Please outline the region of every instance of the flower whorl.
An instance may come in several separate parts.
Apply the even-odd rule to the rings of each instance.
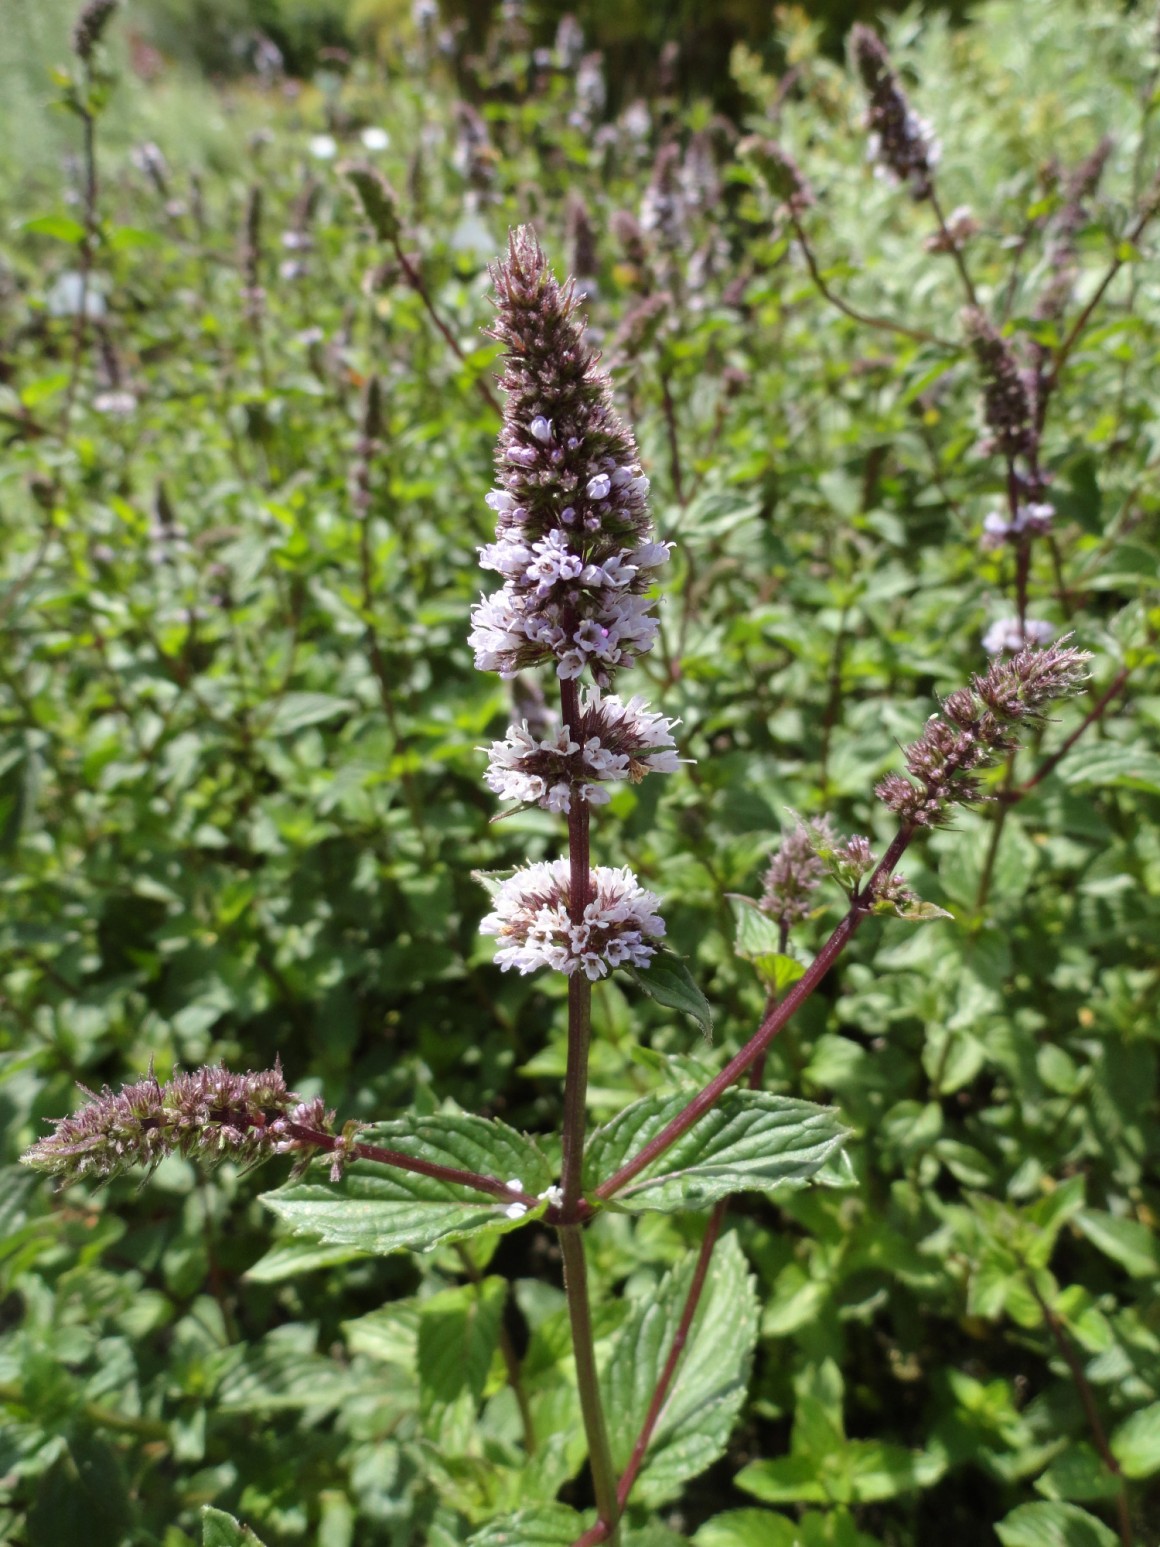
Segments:
[[[594,805],[611,799],[603,784],[624,781],[637,783],[651,772],[674,772],[680,764],[670,735],[676,723],[650,710],[638,696],[626,702],[615,696],[602,697],[598,687],[580,696],[578,721],[537,738],[526,721],[509,727],[506,738],[491,745],[486,783],[500,797],[535,803],[544,809],[568,814],[573,796]]]
[[[634,438],[613,410],[609,382],[585,344],[572,285],[556,281],[533,233],[525,226],[511,235],[507,260],[493,270],[499,314],[492,334],[507,347],[506,366],[500,385],[508,395],[497,451],[498,487],[487,498],[497,517],[497,541],[481,550],[481,563],[504,576],[503,588],[481,601],[472,614],[476,667],[510,677],[522,668],[551,660],[560,678],[576,678],[587,666],[598,683],[607,687],[615,671],[652,647],[658,625],[644,596],[656,568],[668,559],[668,545],[652,541],[647,499],[649,484],[641,470]]]
[[[572,919],[570,861],[538,862],[520,870],[499,885],[494,897],[494,910],[480,924],[481,933],[498,937],[500,945],[495,958],[503,971],[516,967],[523,975],[547,965],[570,976],[579,970],[595,982],[619,964],[647,967],[656,948],[647,942],[665,936],[665,923],[656,911],[660,899],[640,886],[630,869],[599,866],[590,871],[590,898],[579,921]]]

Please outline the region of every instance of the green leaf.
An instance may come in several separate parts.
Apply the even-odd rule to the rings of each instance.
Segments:
[[[1099,742],[1073,750],[1055,771],[1063,783],[1075,788],[1126,787],[1160,794],[1160,756],[1142,744],[1127,746],[1112,742]]]
[[[562,1505],[548,1505],[523,1510],[490,1523],[468,1539],[467,1547],[569,1547],[591,1522],[591,1516],[585,1517]]]
[[[1118,1538],[1106,1525],[1079,1507],[1071,1504],[1053,1501],[1031,1503],[1020,1506],[994,1527],[1003,1547],[1118,1547]]]
[[[1117,1427],[1110,1440],[1110,1448],[1125,1475],[1132,1479],[1149,1477],[1160,1470],[1160,1402],[1156,1402],[1134,1413]]]
[[[1104,1254],[1121,1265],[1133,1279],[1150,1277],[1160,1271],[1160,1244],[1150,1230],[1139,1222],[1096,1210],[1082,1210],[1076,1214],[1074,1222],[1087,1238]]]
[[[27,1520],[26,1539],[29,1547],[59,1547],[65,1543],[85,1543],[87,1547],[118,1547],[132,1532],[134,1511],[121,1461],[115,1448],[103,1436],[80,1431],[75,1434],[40,1479]]]
[[[427,1251],[482,1231],[510,1232],[534,1214],[510,1218],[503,1200],[464,1186],[426,1177],[375,1162],[357,1161],[339,1182],[297,1182],[263,1196],[262,1202],[299,1234],[308,1234],[325,1243],[350,1246],[377,1256],[405,1249]],[[394,1149],[416,1159],[490,1175],[505,1181],[518,1179],[524,1192],[542,1194],[554,1179],[535,1142],[498,1122],[464,1114],[438,1114],[388,1123],[360,1134],[361,1141]]]
[[[330,694],[318,692],[289,692],[279,699],[265,727],[266,734],[273,736],[287,735],[352,712],[356,707],[350,700]]]
[[[795,1454],[751,1463],[735,1479],[736,1485],[768,1503],[802,1503],[859,1505],[879,1501],[932,1486],[946,1471],[946,1459],[940,1452],[913,1452],[902,1446],[875,1441],[847,1440],[831,1429],[826,1441],[807,1451],[799,1451],[798,1422],[795,1417]],[[810,1432],[817,1440],[817,1429]]]
[[[858,1530],[850,1513],[843,1509],[805,1513],[792,1519],[773,1510],[749,1508],[726,1512],[704,1523],[694,1535],[695,1547],[880,1547],[879,1540]]]
[[[754,965],[765,987],[773,994],[779,994],[804,974],[804,965],[782,952],[779,926],[751,899],[739,894],[728,894],[736,922],[734,949],[738,956]]]
[[[306,1239],[280,1240],[242,1275],[246,1283],[280,1283],[304,1273],[361,1260],[365,1254],[351,1247],[328,1246]]]
[[[1104,1463],[1092,1445],[1086,1442],[1079,1442],[1071,1445],[1051,1462],[1047,1469],[1035,1482],[1035,1490],[1048,1500],[1087,1501],[1116,1497],[1120,1486],[1116,1478]]]
[[[710,1519],[699,1528],[693,1537],[696,1547],[797,1547],[801,1535],[797,1522],[772,1510],[742,1509],[728,1512]]]
[[[261,1541],[253,1531],[230,1515],[213,1507],[205,1506],[202,1511],[203,1530],[202,1547],[263,1547]]]
[[[477,1413],[497,1344],[507,1291],[506,1280],[491,1275],[480,1282],[441,1291],[420,1303],[418,1334],[418,1371],[420,1387],[420,1413],[425,1433],[438,1442],[446,1455],[464,1451],[475,1430]]]
[[[656,1210],[667,1212],[706,1207],[736,1191],[765,1191],[806,1182],[840,1148],[848,1134],[833,1111],[799,1099],[733,1088],[681,1138],[615,1195],[614,1206],[631,1211]],[[584,1186],[590,1194],[661,1131],[688,1104],[688,1093],[649,1096],[629,1106],[593,1134],[585,1151]]]
[[[901,902],[893,901],[888,898],[880,898],[875,901],[871,910],[874,914],[896,917],[908,922],[928,922],[943,918],[953,919],[953,914],[928,901],[916,898]]]
[[[713,1024],[711,1007],[688,971],[682,959],[669,950],[661,949],[654,955],[647,969],[629,967],[625,969],[641,989],[650,997],[662,1005],[679,1010],[695,1020],[706,1037],[711,1037]]]
[[[63,214],[36,217],[22,223],[20,229],[29,234],[45,236],[72,245],[78,245],[84,241],[86,232],[85,226],[74,218]]]
[[[758,1303],[748,1264],[732,1231],[717,1242],[686,1345],[632,1496],[634,1503],[655,1506],[678,1495],[686,1481],[705,1469],[723,1452],[745,1397],[758,1327]],[[618,1474],[626,1466],[651,1401],[685,1307],[695,1266],[693,1258],[666,1275],[658,1287],[637,1301],[617,1335],[604,1373],[603,1384],[613,1456]]]
[[[165,245],[165,240],[159,233],[144,229],[127,226],[119,226],[111,233],[108,244],[112,251],[126,251],[143,248],[157,248]]]

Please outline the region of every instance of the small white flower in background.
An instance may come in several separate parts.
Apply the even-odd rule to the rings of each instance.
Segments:
[[[990,626],[982,638],[983,649],[992,656],[1006,650],[1016,652],[1028,645],[1046,644],[1053,636],[1056,630],[1051,623],[1041,620],[1028,619],[1024,629],[1017,618],[1000,619]]]
[[[114,389],[99,393],[94,397],[92,406],[96,412],[116,417],[130,417],[137,409],[137,398],[130,390]]]
[[[506,1185],[509,1191],[520,1193],[524,1192],[523,1182],[519,1177],[507,1180]]]
[[[60,274],[46,297],[46,306],[51,316],[75,316],[79,314],[83,305],[86,318],[99,319],[106,315],[107,307],[103,292],[103,279],[95,274],[90,274],[87,279],[79,272],[70,270]]]
[[[611,967],[623,964],[646,968],[656,949],[651,942],[664,937],[665,925],[658,913],[659,898],[641,887],[628,868],[594,867],[590,873],[591,900],[585,907],[582,923],[570,919],[570,862],[565,859],[529,865],[501,884],[493,900],[495,910],[481,921],[480,933],[496,936],[499,942],[495,960],[504,972],[514,967],[525,975],[544,965],[569,975],[580,969],[593,982],[607,975]]]
[[[337,141],[330,134],[319,134],[311,137],[308,147],[311,155],[317,159],[322,160],[334,159],[338,149]]]
[[[518,1220],[524,1217],[528,1212],[528,1205],[517,1201],[507,1206],[503,1212],[508,1219],[514,1220]]]
[[[388,132],[380,126],[368,126],[361,131],[360,140],[365,149],[373,153],[384,151],[390,146],[390,137]]]
[[[538,1195],[540,1200],[546,1203],[551,1207],[560,1207],[563,1202],[563,1189],[558,1185],[552,1184],[542,1193]]]

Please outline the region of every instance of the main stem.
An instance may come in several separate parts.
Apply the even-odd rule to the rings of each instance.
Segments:
[[[567,1063],[564,1094],[562,1173],[559,1235],[578,1386],[598,1516],[607,1529],[607,1541],[614,1547],[619,1543],[617,1483],[600,1392],[590,1311],[584,1243],[579,1221],[582,1204],[582,1169],[586,1122],[586,1099],[591,1018],[591,983],[581,969],[569,976]],[[589,808],[573,786],[568,820],[570,873],[569,910],[572,923],[582,923],[590,892]],[[580,716],[578,685],[574,679],[561,681],[562,720],[574,739]]]

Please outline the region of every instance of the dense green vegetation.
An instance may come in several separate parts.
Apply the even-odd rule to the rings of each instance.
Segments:
[[[294,1088],[364,1122],[465,1110],[548,1136],[560,1127],[564,979],[500,975],[476,927],[489,902],[472,874],[560,853],[560,821],[536,810],[494,824],[479,748],[537,706],[533,689],[474,672],[467,640],[499,423],[487,269],[514,225],[531,221],[558,271],[574,273],[649,474],[660,535],[673,541],[657,648],[622,685],[681,721],[682,772],[619,789],[593,833],[599,863],[630,866],[662,898],[669,938],[715,1010],[714,1042],[619,976],[597,987],[589,1112],[604,1123],[632,1098],[697,1085],[752,1033],[767,997],[739,924],[793,811],[887,843],[895,827],[872,791],[944,696],[987,666],[982,637],[1018,609],[1092,653],[1091,682],[1014,760],[985,777],[994,800],[911,847],[906,878],[951,921],[872,920],[769,1053],[767,1088],[836,1106],[853,1135],[845,1184],[735,1202],[688,1365],[689,1443],[633,1497],[626,1543],[832,1547],[1146,1547],[1160,1539],[1160,961],[1160,673],[1158,659],[1160,292],[1153,246],[1159,58],[1154,19],[1101,0],[990,0],[966,29],[908,16],[890,34],[896,63],[943,146],[937,188],[975,296],[1051,393],[1039,455],[1055,520],[1033,543],[982,542],[987,514],[1005,509],[1007,466],[984,442],[980,367],[964,331],[965,280],[931,213],[868,160],[862,84],[800,12],[782,11],[771,47],[732,52],[739,121],[663,81],[646,103],[604,104],[581,46],[537,62],[512,6],[474,56],[401,17],[389,65],[329,62],[299,91],[251,76],[223,91],[139,78],[120,18],[89,74],[68,53],[69,15],[43,10],[40,53],[73,78],[25,82],[23,101],[71,100],[55,131],[74,159],[6,171],[0,249],[0,1106],[3,1116],[0,1536],[20,1546],[174,1547],[200,1540],[205,1504],[243,1518],[270,1547],[572,1541],[574,1533],[503,1537],[494,1519],[523,1505],[591,1507],[554,1236],[539,1224],[422,1255],[363,1255],[290,1237],[260,1200],[290,1167],[204,1171],[172,1157],[149,1180],[57,1193],[17,1159],[88,1088],[210,1063],[284,1070]],[[672,1307],[705,1225],[698,1213],[607,1214],[588,1231],[601,1355],[639,1337],[645,1307]],[[376,239],[338,168],[345,157],[372,160],[398,192],[399,250]],[[743,134],[775,139],[801,165],[815,202],[793,215]],[[806,964],[846,906],[832,886],[790,942]],[[716,1362],[736,1372],[735,1394],[701,1413]],[[432,1353],[471,1325],[469,1355],[451,1370]]]

